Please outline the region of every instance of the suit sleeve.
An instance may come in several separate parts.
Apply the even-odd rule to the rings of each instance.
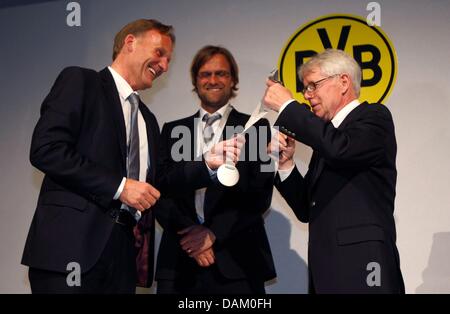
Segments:
[[[279,116],[275,124],[280,127],[280,131],[294,137],[298,141],[310,146],[324,158],[328,165],[338,168],[353,167],[364,167],[376,163],[384,156],[385,152],[386,140],[393,134],[394,130],[392,118],[388,110],[385,106],[378,104],[363,104],[359,106],[368,106],[367,110],[347,127],[342,129],[336,128],[330,123],[322,120],[309,111],[307,106],[294,102],[287,106]]]
[[[173,200],[179,197],[191,193],[196,189],[206,186],[212,182],[206,167],[203,161],[175,161],[172,156],[172,146],[173,142],[171,137],[172,129],[169,124],[164,124],[161,134],[160,141],[160,152],[158,157],[157,178],[157,186],[164,200],[155,210],[155,216],[158,221],[165,230],[171,230],[176,232],[187,227],[198,223],[179,209],[177,203]],[[189,133],[189,139],[191,138]]]
[[[257,138],[247,137],[246,142],[245,159],[236,163],[240,173],[240,180],[233,190],[226,199],[223,199],[224,203],[221,210],[215,215],[208,226],[215,235],[218,243],[222,243],[257,224],[263,221],[263,214],[269,209],[272,199],[274,176],[274,171],[273,162],[267,154],[267,145],[271,137],[269,121],[263,119],[256,124],[257,128]],[[251,156],[255,156],[255,151],[251,149],[256,149],[258,153],[256,160]],[[264,134],[262,130],[268,130]],[[258,144],[254,147],[255,142]]]
[[[157,180],[161,192],[169,196],[177,197],[193,191],[200,188],[206,187],[212,183],[211,178],[204,160],[174,160],[172,154],[174,140],[171,133],[173,128],[165,124],[163,127],[161,134],[161,151],[158,164],[159,174]],[[191,134],[182,134],[178,141],[185,141],[185,144],[181,149],[186,149],[191,146],[191,142],[186,142],[186,138],[191,140]],[[190,159],[191,154],[188,154]]]
[[[108,207],[111,203],[122,178],[119,172],[110,170],[82,155],[77,149],[77,140],[82,129],[83,113],[86,109],[86,94],[89,87],[86,77],[88,74],[80,68],[65,68],[58,77],[50,92],[43,102],[41,109],[41,116],[33,132],[30,154],[30,160],[33,165],[56,181],[104,207]]]
[[[275,180],[275,186],[291,208],[296,216],[299,220],[305,223],[309,222],[309,209],[307,205],[306,188],[305,180],[300,173],[296,166],[289,176],[282,183],[279,176],[277,173]]]
[[[187,215],[183,214],[183,212],[179,210],[177,203],[173,199],[169,198],[164,198],[162,197],[157,204],[153,209],[155,217],[165,231],[177,232],[181,230],[190,226],[198,224],[198,222],[193,220]]]

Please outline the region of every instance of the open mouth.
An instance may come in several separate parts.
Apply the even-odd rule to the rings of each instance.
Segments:
[[[224,88],[221,86],[213,86],[209,85],[211,86],[206,86],[206,90],[209,91],[218,92],[222,90]]]
[[[149,71],[153,76],[155,79],[158,75],[157,71],[154,69],[149,65],[148,68]]]

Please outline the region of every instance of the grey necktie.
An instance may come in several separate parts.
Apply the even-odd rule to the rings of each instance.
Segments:
[[[138,122],[139,100],[139,96],[133,92],[128,98],[128,100],[131,106],[130,131],[128,149],[128,177],[135,180],[139,180],[140,165],[140,161],[139,154],[140,156],[139,141]]]
[[[211,115],[207,113],[203,116],[202,120],[205,121],[205,126],[203,130],[203,133],[204,143],[207,144],[213,139],[214,135],[214,131],[212,127],[212,124],[217,120],[221,118],[221,114],[220,113],[216,113],[212,115]]]
[[[127,98],[131,106],[130,131],[128,145],[128,153],[127,157],[128,163],[127,168],[128,174],[128,178],[133,179],[139,181],[140,163],[140,151],[139,142],[138,121],[139,99],[139,95],[133,93]],[[135,216],[137,211],[135,208],[128,207],[129,211]]]

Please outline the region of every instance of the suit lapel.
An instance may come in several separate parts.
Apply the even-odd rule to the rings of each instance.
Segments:
[[[227,134],[226,129],[231,126],[233,127],[240,126],[244,127],[244,126],[248,119],[243,119],[244,116],[240,116],[238,112],[233,108],[230,113],[226,122],[225,126],[223,130],[220,138],[223,140],[226,140],[232,137],[235,134],[229,133],[231,134]]]
[[[312,192],[312,190],[320,175],[324,168],[325,164],[325,161],[315,150],[313,156],[312,161],[314,158],[314,163],[315,163],[310,186],[310,192]],[[364,106],[367,105],[367,102],[363,102],[357,107],[349,113],[339,126],[338,129],[343,131],[348,124],[348,123],[352,121],[360,106]]]
[[[180,125],[188,128],[190,133],[189,134],[190,140],[190,155],[191,159],[189,160],[195,160],[196,155],[197,143],[196,144],[197,138],[196,140],[197,133],[196,135],[197,129],[197,125],[194,120],[199,118],[199,111],[193,115],[188,118],[184,124],[180,124]],[[190,198],[189,197],[190,203],[190,207],[188,208],[192,209],[192,216],[195,217],[197,216],[195,206],[195,191],[192,191]],[[172,143],[171,147],[174,144]]]
[[[368,105],[369,104],[365,101],[352,110],[346,117],[339,126],[338,129],[341,130],[345,129],[348,124],[349,123],[355,118],[360,110],[366,108],[364,107]]]
[[[146,127],[147,138],[149,159],[149,164],[150,166],[147,172],[146,182],[153,183],[156,175],[156,166],[157,158],[156,154],[158,149],[156,145],[156,136],[158,136],[152,124],[151,119],[147,114],[148,109],[141,100],[139,104],[139,109],[144,119]]]
[[[108,104],[111,109],[111,112],[116,128],[115,127],[118,142],[121,152],[121,158],[124,169],[126,169],[126,133],[125,124],[122,107],[117,89],[112,76],[109,70],[106,68],[99,73],[102,79],[104,91]]]
[[[313,151],[313,154],[311,158],[310,165],[310,169],[309,171],[311,172],[310,177],[310,183],[308,184],[308,188],[309,194],[311,194],[314,186],[319,176],[319,175],[323,168],[323,163],[320,161],[324,160],[318,156],[320,155],[316,152],[318,151]]]
[[[191,160],[193,160],[196,158],[198,146],[198,141],[197,136],[201,135],[197,134],[198,126],[196,122],[196,120],[199,124],[200,120],[200,111],[197,111],[193,116],[189,117],[186,127],[188,127],[189,130],[191,135],[190,148],[191,156]]]

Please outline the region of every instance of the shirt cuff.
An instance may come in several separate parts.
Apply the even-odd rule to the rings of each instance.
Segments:
[[[210,169],[210,168],[206,162],[205,160],[205,164],[208,170],[209,174],[212,179],[216,177],[217,175],[217,170],[214,170]]]
[[[282,182],[287,179],[292,172],[295,167],[295,163],[288,169],[283,169],[285,170],[278,169],[278,173],[280,177],[280,181]]]
[[[288,101],[284,102],[282,106],[280,108],[278,112],[278,115],[280,115],[283,110],[291,103],[296,100],[294,99],[289,99]]]
[[[123,177],[123,178],[120,185],[119,186],[116,193],[115,194],[113,198],[113,200],[115,200],[119,199],[120,196],[124,188],[125,183],[126,181],[126,177]]]

